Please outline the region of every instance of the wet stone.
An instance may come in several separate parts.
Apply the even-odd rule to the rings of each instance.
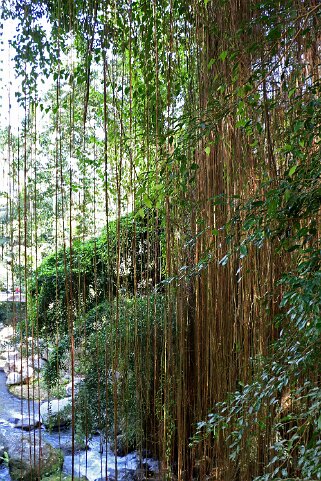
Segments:
[[[30,431],[35,429],[41,425],[42,424],[38,421],[40,420],[32,417],[16,417],[14,418],[10,418],[9,417],[8,422],[13,425],[14,428],[21,429],[26,431]]]
[[[47,443],[41,443],[39,439],[31,440],[27,437],[22,437],[15,441],[10,445],[8,450],[9,460],[9,469],[12,480],[32,481],[37,478],[40,473],[41,477],[55,473],[60,472],[63,462],[63,457],[60,450],[55,449]]]
[[[22,382],[22,378],[21,374],[20,374],[16,372],[10,372],[8,375],[7,379],[6,384],[10,386],[13,385],[19,384]]]

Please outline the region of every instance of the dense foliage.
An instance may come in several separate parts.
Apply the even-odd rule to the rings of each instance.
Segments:
[[[163,387],[161,378],[153,376],[153,367],[161,351],[161,340],[164,328],[163,322],[165,305],[164,298],[160,296],[143,296],[137,299],[122,296],[118,312],[115,302],[102,302],[77,319],[74,332],[76,355],[76,373],[83,378],[76,401],[77,433],[88,437],[99,431],[106,440],[113,440],[114,434],[122,433],[122,452],[134,447],[147,450],[156,455],[158,451],[157,440],[153,438],[153,432],[148,424],[155,421],[151,415],[155,405],[161,402]],[[51,353],[45,372],[45,379],[50,391],[60,385],[62,375],[70,362],[70,344],[68,335],[63,335]],[[151,341],[151,332],[157,332],[159,342],[155,346]],[[136,355],[138,345],[141,346],[141,356]],[[151,433],[147,438],[143,433]]]
[[[88,434],[98,429],[108,435],[123,432],[127,443],[153,449],[160,459],[165,477],[174,473],[181,480],[321,479],[320,306],[320,119],[320,3],[316,0],[221,0],[103,2],[99,1],[65,2],[29,0],[23,3],[4,1],[2,15],[20,23],[15,40],[17,72],[22,76],[22,90],[18,95],[26,117],[21,131],[14,137],[10,130],[2,143],[7,143],[13,186],[19,187],[8,235],[13,250],[13,232],[17,226],[24,255],[17,256],[24,273],[24,283],[30,294],[27,321],[54,345],[46,380],[51,389],[66,363],[85,378],[78,395],[76,414],[77,428]],[[40,83],[47,76],[52,83],[48,93],[41,97]],[[42,260],[39,251],[46,240],[52,253]]]
[[[30,292],[37,304],[36,318],[41,335],[52,334],[56,332],[67,333],[70,326],[70,321],[85,313],[98,304],[107,299],[111,302],[117,294],[131,296],[135,293],[143,294],[148,292],[153,285],[158,284],[161,276],[161,263],[155,266],[154,256],[147,252],[147,246],[150,242],[156,252],[160,254],[162,237],[161,232],[151,232],[143,218],[136,220],[132,214],[117,221],[109,222],[108,230],[104,229],[99,237],[89,239],[85,241],[75,240],[71,247],[64,247],[44,258],[29,284]],[[124,241],[118,245],[116,232],[118,228],[124,236]],[[119,269],[117,263],[118,252],[119,256]],[[117,281],[117,272],[120,276]],[[159,284],[158,291],[162,290]]]

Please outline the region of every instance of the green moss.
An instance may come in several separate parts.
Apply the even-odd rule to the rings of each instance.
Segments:
[[[44,476],[48,476],[54,473],[60,473],[63,465],[63,455],[61,451],[47,444],[42,445],[41,450],[41,457],[39,450],[39,442],[35,445],[29,441],[26,437],[21,440],[17,441],[17,444],[10,447],[9,452],[9,470],[12,481],[13,480],[34,481],[40,479]],[[41,463],[39,466],[39,459],[41,459]]]

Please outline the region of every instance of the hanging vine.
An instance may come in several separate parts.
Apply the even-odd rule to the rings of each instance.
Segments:
[[[32,343],[26,345],[27,356],[39,357],[43,341],[49,353],[44,379],[28,387],[28,398],[46,388],[50,396],[62,389],[64,375],[71,378],[72,473],[78,439],[85,438],[85,445],[96,432],[100,433],[101,477],[108,477],[109,446],[120,455],[135,449],[141,457],[141,476],[149,477],[143,460],[149,455],[159,460],[159,479],[198,480],[306,479],[320,476],[320,386],[315,367],[319,368],[320,300],[320,173],[319,150],[320,106],[320,6],[318,1],[190,1],[164,0],[119,2],[30,0],[22,2],[3,1],[2,19],[16,22],[19,28],[13,39],[17,74],[21,76],[21,92],[15,93],[23,109],[23,124],[15,135],[9,130],[1,139],[10,164],[9,227],[11,252],[16,238],[19,246],[10,284],[24,290],[28,300],[24,322],[14,326],[22,341],[31,334]],[[123,477],[115,457],[115,478]]]

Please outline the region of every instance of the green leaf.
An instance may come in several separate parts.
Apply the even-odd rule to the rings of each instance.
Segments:
[[[208,64],[208,69],[210,70],[213,65],[215,62],[216,61],[212,58],[211,58]]]
[[[246,244],[245,246],[243,243],[240,247],[240,257],[241,259],[245,257],[246,257],[248,252]]]
[[[288,153],[292,151],[293,147],[291,144],[286,144],[284,145],[282,150],[286,153]]]
[[[291,98],[295,92],[296,90],[296,88],[292,88],[289,92],[288,97]]]
[[[257,218],[251,216],[247,218],[246,218],[244,222],[243,227],[245,230],[249,230],[250,229],[256,224],[257,220]]]
[[[142,208],[140,209],[139,209],[136,215],[138,217],[144,218],[145,212],[144,214],[144,209]]]
[[[286,190],[284,194],[284,198],[286,202],[291,198],[291,192],[290,190]]]
[[[278,204],[277,199],[273,198],[269,200],[267,208],[268,213],[271,217],[275,216],[276,212],[277,212]]]
[[[238,128],[245,127],[246,123],[246,120],[245,119],[241,119],[237,121],[235,125],[237,129]]]
[[[295,121],[294,127],[294,131],[295,133],[302,129],[304,126],[304,122],[302,121],[297,121],[296,123]]]
[[[289,176],[292,177],[297,169],[297,165],[295,165],[291,167],[289,171]]]
[[[224,50],[226,51],[222,51],[219,56],[219,57],[222,61],[226,61],[225,60],[228,54],[228,51]]]
[[[152,207],[152,203],[148,195],[146,194],[144,194],[143,197],[143,201],[147,208],[148,207],[150,210]]]
[[[211,151],[209,146],[207,146],[204,150],[207,156],[211,155],[210,154],[210,150]]]

